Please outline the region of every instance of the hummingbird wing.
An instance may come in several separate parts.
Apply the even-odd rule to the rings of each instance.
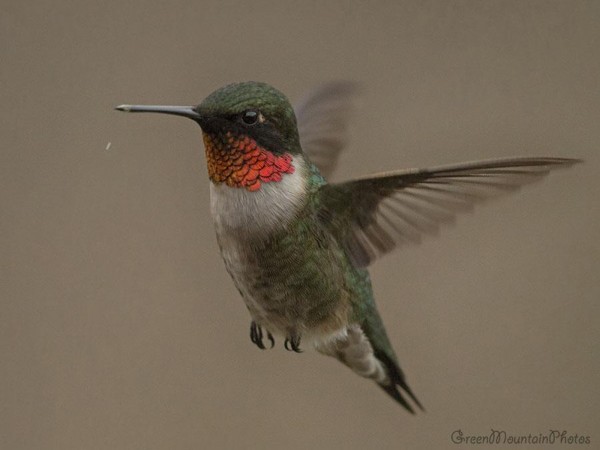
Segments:
[[[530,158],[524,157],[471,162],[428,169],[416,169],[378,174],[341,183],[323,185],[319,192],[319,217],[341,240],[350,258],[357,267],[365,267],[382,255],[404,243],[419,243],[424,235],[437,235],[440,224],[452,222],[456,213],[471,210],[474,204],[517,190],[520,186],[539,180],[551,170],[572,165],[580,160],[560,158]]]
[[[339,154],[347,144],[347,134],[349,118],[354,108],[354,103],[359,92],[359,84],[348,81],[334,81],[322,85],[309,93],[295,108],[299,135],[302,148],[304,152],[308,157],[318,168],[322,175],[326,178],[331,175],[337,164]]]

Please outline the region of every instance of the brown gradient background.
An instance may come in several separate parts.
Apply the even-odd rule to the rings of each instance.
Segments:
[[[558,429],[591,436],[593,448],[600,443],[598,330],[600,254],[598,156],[600,137],[600,3],[592,1],[346,2],[82,2],[3,2],[0,11],[2,157],[0,187],[2,198],[0,316],[0,449],[67,449],[318,448],[431,449],[454,448],[449,433],[460,428],[466,434],[487,434],[491,427],[515,434],[536,434]],[[208,184],[199,129],[190,121],[167,116],[127,115],[111,110],[118,103],[194,104],[224,83],[252,79],[270,82],[295,99],[321,81],[341,78],[365,82],[366,94],[353,123],[352,142],[336,175],[336,180],[381,170],[513,155],[546,155],[585,158],[586,164],[553,174],[543,182],[461,218],[438,238],[398,252],[375,264],[372,271],[378,304],[409,380],[429,412],[412,418],[370,383],[359,378],[338,363],[309,351],[296,356],[280,348],[262,353],[249,342],[249,317],[219,257],[209,212]]]

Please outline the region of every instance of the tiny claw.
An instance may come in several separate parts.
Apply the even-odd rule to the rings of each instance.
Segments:
[[[263,343],[263,334],[262,327],[258,326],[257,325],[258,335],[257,346],[262,350],[264,350],[266,348]]]
[[[265,344],[264,346],[263,340],[264,334],[261,326],[252,320],[250,330],[250,337],[252,342],[258,347],[262,350],[266,349]],[[274,345],[274,340],[272,335],[267,331],[267,336],[271,344],[272,349]]]
[[[260,344],[259,336],[258,332],[259,328],[256,323],[253,321],[251,322],[250,333],[250,337],[252,342],[260,348],[261,342]]]
[[[270,342],[271,342],[271,348],[270,346],[271,350],[274,346],[275,344],[275,341],[271,333],[267,331],[267,336]]]
[[[299,336],[291,336],[293,337],[286,338],[284,344],[285,349],[289,351],[293,351],[297,353],[302,353],[302,351],[300,348],[300,340],[301,340]]]

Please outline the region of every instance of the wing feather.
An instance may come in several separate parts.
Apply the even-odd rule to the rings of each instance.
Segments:
[[[354,109],[354,104],[360,89],[357,83],[346,81],[334,81],[322,85],[313,91],[302,101],[295,108],[301,145],[309,160],[314,163],[325,178],[329,177],[335,168],[340,154],[346,145],[349,119]]]
[[[424,236],[437,234],[441,225],[454,221],[456,213],[471,211],[476,204],[517,190],[522,186],[539,180],[554,169],[568,167],[580,161],[572,159],[539,157],[541,158],[512,158],[473,162],[427,169],[416,169],[378,174],[341,183],[323,185],[319,191],[320,205],[320,217],[340,237],[353,263],[361,268],[367,266],[376,259],[402,244],[419,243]]]

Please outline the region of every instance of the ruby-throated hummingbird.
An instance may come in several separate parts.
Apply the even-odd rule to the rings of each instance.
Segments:
[[[516,189],[522,185],[539,179],[553,169],[571,165],[578,160],[560,158],[524,157],[472,162],[426,169],[391,171],[334,184],[326,182],[344,145],[346,117],[356,91],[354,83],[331,82],[308,96],[295,110],[281,92],[263,82],[246,82],[228,85],[214,92],[196,107],[123,105],[116,108],[121,111],[166,113],[186,117],[196,122],[202,130],[210,184],[211,209],[220,250],[226,266],[252,317],[250,331],[251,341],[264,350],[266,338],[273,347],[275,336],[283,338],[286,349],[299,352],[301,344],[338,359],[359,375],[371,379],[410,412],[415,411],[405,396],[415,405],[422,408],[406,381],[376,308],[367,267],[376,259],[402,244],[419,242],[423,236],[436,233],[440,224],[450,221],[457,212],[468,211],[476,203]]]

